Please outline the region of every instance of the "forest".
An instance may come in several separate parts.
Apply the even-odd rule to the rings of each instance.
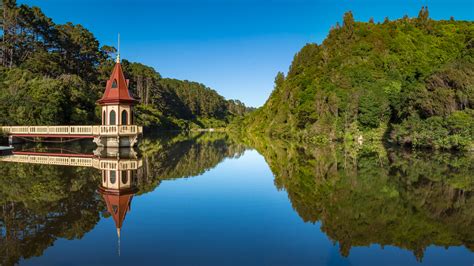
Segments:
[[[164,78],[153,68],[136,62],[122,61],[126,77],[130,79],[130,92],[140,101],[136,108],[136,122],[148,129],[165,129],[188,130],[207,128],[228,128],[243,135],[265,135],[273,138],[314,143],[326,143],[337,141],[364,143],[378,141],[416,148],[455,150],[474,150],[474,23],[468,21],[430,19],[428,7],[423,7],[416,18],[405,17],[395,20],[357,22],[350,11],[344,14],[342,24],[336,23],[321,44],[309,43],[296,54],[287,72],[276,74],[274,90],[262,108],[255,110],[236,100],[227,100],[214,90],[196,82]],[[100,44],[91,32],[80,25],[70,23],[56,24],[37,7],[16,4],[15,0],[6,0],[2,6],[4,15],[0,57],[0,113],[0,125],[39,125],[98,124],[100,115],[96,102],[100,97],[114,64],[115,47]]]
[[[111,72],[114,64],[113,57],[116,52],[114,47],[105,45],[101,46],[93,34],[81,25],[71,23],[56,24],[37,7],[16,4],[15,0],[5,0],[0,11],[4,16],[2,21],[3,35],[0,44],[0,107],[0,125],[65,125],[72,124],[81,125],[101,122],[96,102],[101,96],[105,88],[105,83]],[[137,122],[148,128],[171,129],[181,129],[186,130],[196,128],[225,127],[235,117],[241,116],[249,110],[243,103],[237,100],[227,100],[215,91],[200,83],[164,78],[153,68],[142,64],[122,60],[126,78],[130,79],[130,90],[133,96],[140,100],[136,108]]]
[[[276,75],[274,89],[264,106],[242,118],[231,126],[244,135],[252,134],[269,136],[273,138],[301,141],[312,143],[325,143],[333,141],[353,141],[361,143],[369,141],[380,141],[414,148],[474,150],[474,23],[469,21],[458,21],[454,19],[437,21],[430,18],[428,7],[422,7],[417,18],[406,17],[391,21],[387,18],[382,22],[356,22],[351,12],[345,13],[342,25],[338,23],[332,28],[322,44],[307,43],[296,55],[286,75],[281,72]]]

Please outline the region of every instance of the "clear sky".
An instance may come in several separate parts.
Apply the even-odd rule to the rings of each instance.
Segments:
[[[399,18],[406,14],[416,16],[422,5],[428,5],[431,17],[435,19],[449,19],[451,15],[460,20],[474,20],[474,0],[283,0],[128,0],[17,0],[17,2],[40,7],[56,23],[72,22],[76,24],[81,24],[93,32],[102,45],[106,44],[116,46],[117,32],[121,33],[121,57],[131,61],[139,62],[154,67],[162,76],[200,82],[214,89],[228,99],[239,99],[248,105],[257,107],[262,105],[272,91],[274,78],[278,71],[287,71],[294,55],[307,42],[321,42],[327,34],[330,27],[342,19],[344,12],[352,10],[357,21],[368,21],[371,16],[377,21],[382,21],[387,16],[391,19]]]

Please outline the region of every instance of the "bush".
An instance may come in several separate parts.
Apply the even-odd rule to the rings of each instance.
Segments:
[[[386,122],[390,116],[390,111],[388,98],[384,95],[374,93],[370,91],[361,97],[359,104],[359,109],[358,120],[363,128],[375,128],[379,127],[382,123]]]
[[[429,117],[428,119],[423,120],[415,116],[410,117],[398,125],[395,125],[391,133],[391,139],[398,144],[411,146],[417,148],[449,149],[466,150],[471,149],[474,141],[474,111],[468,108],[467,110],[454,112],[446,118],[438,116]]]

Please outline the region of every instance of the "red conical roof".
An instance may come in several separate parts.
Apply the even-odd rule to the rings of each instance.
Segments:
[[[136,101],[130,94],[128,89],[129,81],[125,79],[122,69],[121,65],[118,61],[115,65],[109,80],[107,82],[106,89],[102,98],[97,102],[102,105],[104,104],[115,103],[123,103],[132,104],[136,102]]]
[[[121,228],[124,220],[127,213],[130,209],[131,202],[134,194],[130,191],[125,192],[125,194],[121,194],[118,190],[113,192],[105,189],[100,191],[105,201],[107,206],[107,210],[112,216],[114,220],[118,233]]]

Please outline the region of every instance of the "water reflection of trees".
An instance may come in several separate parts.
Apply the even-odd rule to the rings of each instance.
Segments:
[[[0,265],[13,265],[23,258],[39,256],[59,238],[72,239],[79,239],[95,227],[101,216],[109,217],[105,203],[98,191],[101,178],[101,171],[93,168],[88,168],[0,162]],[[240,156],[244,150],[244,146],[232,142],[225,134],[215,133],[209,134],[176,135],[157,138],[145,139],[140,146],[140,151],[143,155],[144,166],[136,172],[136,183],[140,193],[151,191],[163,180],[173,179],[198,175],[214,167],[227,157]],[[42,150],[43,146],[35,147],[35,151]],[[72,145],[66,149],[73,149]]]
[[[382,147],[368,148],[360,150],[345,147],[305,147],[292,143],[279,142],[274,140],[255,139],[250,141],[265,157],[275,176],[275,185],[280,189],[285,189],[294,208],[305,222],[321,222],[321,228],[330,238],[339,243],[341,255],[348,256],[351,248],[357,246],[367,246],[371,244],[391,245],[411,250],[420,261],[428,245],[445,246],[464,246],[474,251],[474,164],[474,155],[461,154],[413,152],[386,149]]]
[[[33,165],[14,163],[0,163],[0,245],[0,265],[13,265],[21,259],[41,255],[45,249],[52,245],[57,238],[73,239],[82,237],[95,226],[99,219],[99,213],[103,208],[102,201],[96,193],[97,187],[96,181],[100,179],[100,175],[95,169],[58,167],[46,165]]]
[[[463,245],[474,251],[474,176],[474,155],[440,153],[406,152],[379,147],[362,149],[335,146],[313,147],[273,140],[255,139],[245,141],[263,154],[275,176],[275,185],[280,189],[285,189],[294,208],[304,221],[314,223],[320,220],[322,230],[332,239],[338,242],[343,255],[348,256],[353,246],[367,246],[373,243],[396,246],[413,251],[420,260],[427,245],[456,246]],[[11,265],[23,258],[39,256],[59,238],[74,239],[82,237],[96,225],[102,215],[108,216],[104,201],[97,192],[102,174],[96,169],[10,163],[0,162],[0,265]],[[178,135],[143,140],[139,148],[145,166],[138,170],[136,177],[138,193],[145,193],[156,188],[161,181],[199,175],[214,167],[226,158],[240,156],[246,148],[222,133],[204,134]]]
[[[235,158],[241,156],[245,150],[245,146],[233,141],[226,133],[202,133],[180,134],[173,137],[163,137],[156,139],[146,139],[141,142],[139,147],[144,164],[143,168],[139,170],[138,177],[138,181],[139,193],[144,193],[155,189],[161,181],[179,178],[185,178],[200,175],[213,168],[226,158]]]

